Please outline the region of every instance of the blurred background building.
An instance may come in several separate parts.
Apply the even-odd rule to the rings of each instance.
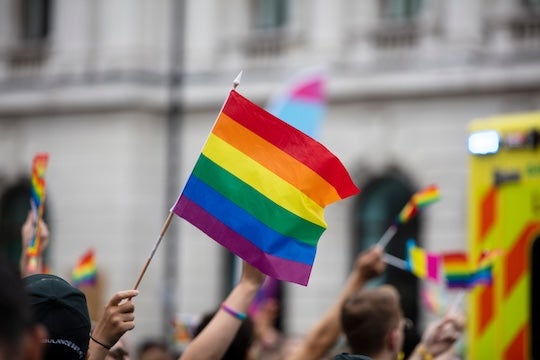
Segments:
[[[331,304],[345,280],[357,252],[376,242],[413,192],[431,183],[439,184],[443,198],[402,229],[387,250],[403,258],[403,239],[414,236],[425,248],[436,251],[466,248],[467,123],[478,117],[540,109],[540,0],[229,0],[183,0],[0,0],[0,228],[2,245],[14,259],[18,256],[18,232],[28,210],[28,185],[32,156],[40,150],[51,153],[47,176],[47,219],[53,232],[47,259],[52,271],[67,278],[78,257],[91,247],[95,249],[100,277],[101,302],[119,290],[132,287],[154,243],[168,211],[185,182],[237,73],[244,70],[238,91],[262,106],[296,71],[323,66],[327,75],[328,105],[320,140],[342,160],[363,193],[326,209],[328,229],[322,236],[309,287],[282,284],[282,327],[289,335],[302,335]],[[234,262],[230,254],[185,221],[176,218],[142,281],[137,302],[137,327],[131,336],[134,342],[149,335],[169,334],[172,314],[195,315],[214,309],[233,283]],[[390,268],[384,280],[398,285],[403,295],[407,314],[421,324],[425,315],[419,304],[420,283],[401,270]]]

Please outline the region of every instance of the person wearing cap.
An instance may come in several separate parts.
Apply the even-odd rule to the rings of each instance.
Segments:
[[[18,271],[14,268],[6,257],[0,254],[0,282],[4,288],[0,292],[0,360],[41,360],[43,348],[42,341],[46,336],[46,331],[44,327],[33,322],[32,319],[30,306]]]
[[[48,274],[43,274],[38,271],[33,271],[28,265],[30,259],[24,250],[21,255],[20,268],[23,279],[24,286],[28,295],[34,321],[44,326],[48,334],[43,340],[45,346],[43,360],[49,360],[78,359],[99,360],[105,359],[122,335],[135,327],[134,304],[131,299],[139,294],[137,290],[126,290],[115,293],[106,305],[102,315],[91,334],[91,323],[88,311],[87,302],[84,293],[56,275]],[[30,212],[21,230],[23,250],[27,247],[33,235],[33,229],[36,225]],[[37,255],[38,264],[42,264],[42,255],[48,243],[49,232],[46,224],[40,219],[41,246]]]
[[[398,291],[392,285],[383,285],[375,288],[363,289],[350,296],[342,306],[341,315],[341,322],[352,354],[341,354],[334,357],[335,360],[393,360],[402,358],[401,348],[402,348],[407,321],[404,317],[400,304],[400,297]],[[459,313],[449,313],[444,317],[431,323],[424,333],[421,340],[409,358],[411,360],[431,360],[448,351],[461,335],[463,330],[463,320]]]

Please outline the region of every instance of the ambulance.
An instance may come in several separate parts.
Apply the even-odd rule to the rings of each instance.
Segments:
[[[479,258],[483,250],[500,249],[502,254],[496,258],[493,268],[493,285],[478,286],[468,292],[467,301],[466,359],[476,360],[481,359],[500,360],[540,359],[540,112],[496,116],[472,121],[468,128],[469,177],[468,182],[468,249],[473,258]]]

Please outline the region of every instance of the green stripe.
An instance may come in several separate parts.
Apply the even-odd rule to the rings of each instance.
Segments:
[[[213,188],[222,195],[233,202],[272,229],[286,236],[294,238],[312,246],[317,246],[317,243],[325,228],[304,219],[281,207],[212,161],[202,154],[199,159],[193,170],[193,174],[202,181]]]

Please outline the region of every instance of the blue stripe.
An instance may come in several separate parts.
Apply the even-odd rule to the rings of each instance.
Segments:
[[[318,138],[319,136],[323,117],[325,112],[325,108],[324,104],[290,99],[290,100],[273,108],[269,109],[270,112],[282,120],[288,123],[313,138]]]
[[[183,195],[199,205],[206,211],[219,220],[234,231],[247,239],[266,253],[286,259],[312,265],[316,254],[316,247],[305,244],[293,238],[282,235],[252,216],[247,212],[214,190],[196,177],[192,175],[189,179],[183,191]]]

